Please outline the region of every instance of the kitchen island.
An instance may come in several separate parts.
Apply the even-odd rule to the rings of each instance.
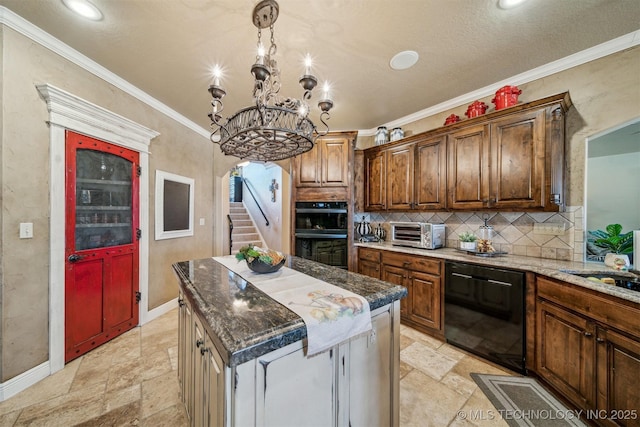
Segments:
[[[406,295],[406,288],[300,258],[288,256],[284,267],[330,284],[363,297],[370,304],[372,332],[355,337],[313,357],[306,357],[307,329],[302,318],[264,293],[251,283],[252,274],[239,275],[212,258],[175,263],[173,268],[179,280],[180,291],[179,360],[178,373],[184,402],[193,424],[218,426],[291,425],[300,426],[399,425],[399,300]]]

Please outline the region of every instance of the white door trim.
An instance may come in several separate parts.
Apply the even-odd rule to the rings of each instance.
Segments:
[[[159,133],[51,85],[46,84],[35,86],[46,102],[49,113],[50,139],[50,249],[49,272],[49,353],[50,374],[56,372],[64,368],[65,340],[64,321],[65,279],[65,130],[70,130],[139,152],[139,159],[142,170],[139,185],[140,226],[142,237],[139,243],[139,287],[142,297],[139,307],[139,323],[145,323],[148,315],[149,241],[149,144]]]

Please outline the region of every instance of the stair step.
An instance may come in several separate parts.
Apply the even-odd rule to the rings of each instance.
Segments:
[[[250,226],[254,226],[253,222],[250,220],[233,220],[234,229],[237,228],[245,227]]]
[[[232,240],[237,241],[260,241],[260,236],[256,233],[239,233],[232,236],[235,238]]]
[[[247,214],[230,214],[232,221],[240,220],[241,221],[251,221],[250,216]]]

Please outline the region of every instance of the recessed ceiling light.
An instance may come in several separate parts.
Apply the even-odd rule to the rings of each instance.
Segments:
[[[393,56],[393,57],[390,61],[390,67],[395,70],[402,70],[407,69],[411,67],[417,63],[419,56],[417,52],[408,50],[409,51],[403,51]]]
[[[498,2],[498,6],[502,9],[509,9],[514,8],[520,5],[526,1],[528,0],[499,0]]]
[[[62,0],[63,4],[68,8],[77,14],[88,19],[96,21],[102,20],[103,16],[102,12],[95,6],[87,0]]]

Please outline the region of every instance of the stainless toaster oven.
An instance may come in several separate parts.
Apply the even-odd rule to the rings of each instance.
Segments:
[[[445,243],[445,224],[440,224],[413,222],[390,222],[391,234],[391,242],[393,245],[413,247],[427,249],[435,249],[444,247]]]

